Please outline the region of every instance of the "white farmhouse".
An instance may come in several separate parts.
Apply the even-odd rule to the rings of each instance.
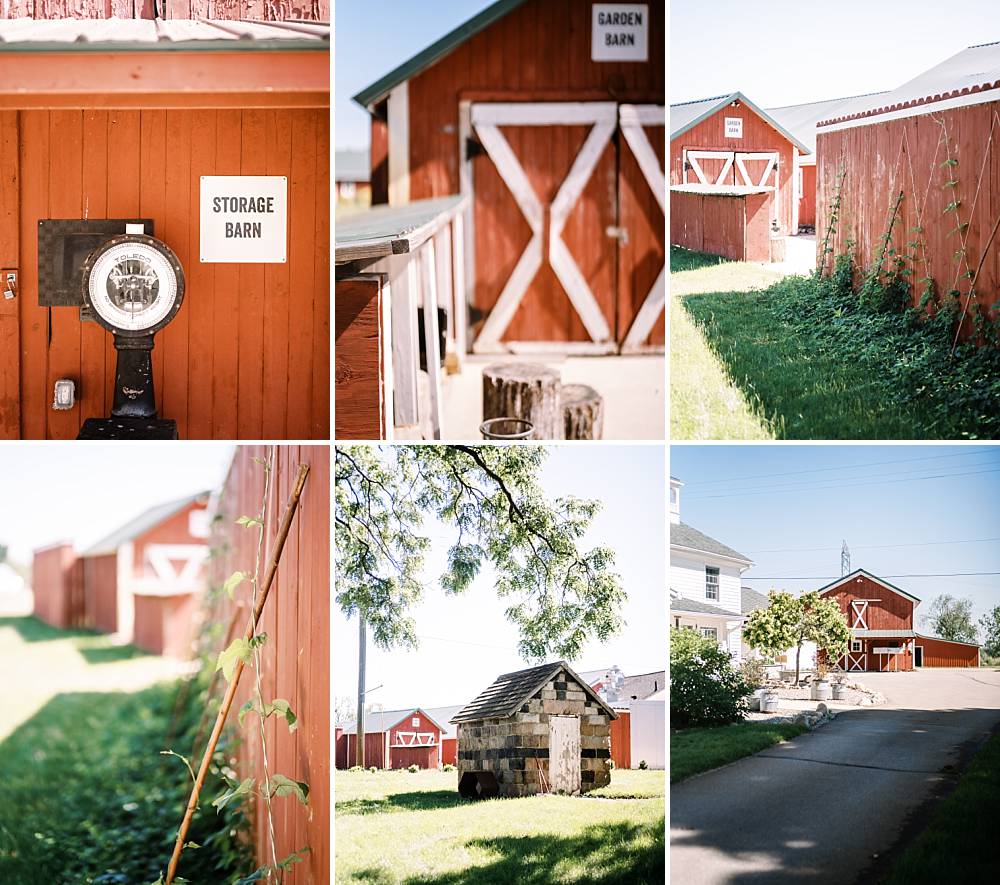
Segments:
[[[743,658],[741,627],[746,619],[743,613],[741,576],[754,563],[733,549],[681,521],[680,516],[680,496],[683,482],[671,476],[670,481],[670,615],[672,627],[697,629],[704,635],[714,638],[728,651],[737,665]]]

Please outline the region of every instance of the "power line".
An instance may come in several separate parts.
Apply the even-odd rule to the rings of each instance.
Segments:
[[[970,539],[962,539],[942,541],[918,542],[913,542],[879,545],[856,545],[854,549],[884,549],[948,545],[972,543],[1000,542],[1000,537],[992,538]],[[822,547],[806,548],[785,548],[761,550],[747,550],[746,553],[752,554],[806,552],[829,552],[837,549],[832,547]]]
[[[1000,576],[1000,572],[966,572],[960,573],[894,574],[878,575],[882,578],[935,578],[981,576]],[[823,580],[837,580],[837,576],[792,576],[760,577],[742,576],[741,581],[783,580],[788,581]]]
[[[943,455],[927,456],[905,459],[897,459],[859,464],[835,466],[794,471],[785,471],[768,474],[757,474],[699,481],[698,486],[741,481],[833,471],[851,470],[895,464],[963,457],[980,456],[986,454],[996,454],[992,448],[985,447],[974,451],[959,452]]]

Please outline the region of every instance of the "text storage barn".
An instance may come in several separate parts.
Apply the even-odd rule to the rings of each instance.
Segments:
[[[327,438],[329,433],[329,26],[318,24],[181,21],[56,21],[0,20],[0,266],[5,294],[0,300],[0,438],[75,438],[88,418],[108,416],[118,381],[113,336],[81,309],[80,280],[92,228],[126,235],[126,224],[163,242],[176,257],[187,285],[178,311],[154,339],[151,380],[159,416],[175,420],[180,438]],[[266,198],[265,183],[281,188],[281,212],[212,213],[213,196]],[[243,235],[226,237],[227,221]]]
[[[469,219],[465,226],[472,349],[478,352],[559,349],[593,353],[663,348],[664,102],[665,9],[662,4],[593,3],[583,0],[500,0],[354,97],[372,114],[372,199],[397,205],[416,200],[461,194],[470,198]]]

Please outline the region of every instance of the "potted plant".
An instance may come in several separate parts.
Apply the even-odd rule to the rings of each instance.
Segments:
[[[841,701],[846,700],[848,688],[842,673],[833,684],[832,689],[833,700]]]
[[[763,689],[760,698],[760,711],[763,713],[777,713],[779,696],[777,691],[772,688],[768,687]]]
[[[827,701],[831,699],[832,693],[831,686],[828,677],[829,668],[826,659],[825,655],[817,655],[816,676],[812,683],[811,690],[811,699],[817,701]]]
[[[765,690],[766,676],[764,660],[756,656],[744,659],[739,668],[741,674],[747,685],[754,689],[748,698],[749,706],[751,711],[760,711],[761,696]]]

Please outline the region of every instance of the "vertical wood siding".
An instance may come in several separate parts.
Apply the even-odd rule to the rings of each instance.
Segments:
[[[865,617],[869,630],[913,630],[913,602],[897,593],[882,586],[861,575],[846,585],[838,587],[823,596],[836,601],[850,626],[855,622],[851,602],[858,599],[881,600],[869,603]]]
[[[19,152],[18,115],[16,111],[0,111],[0,269],[17,269],[19,262],[19,227],[18,204],[19,182]],[[18,438],[20,425],[20,356],[18,322],[18,298],[8,299],[0,295],[0,439]],[[7,288],[4,280],[0,276],[0,290]]]
[[[72,544],[60,544],[34,552],[32,572],[32,587],[34,599],[34,615],[51,626],[61,629],[82,625],[84,618],[83,592],[77,593],[77,589],[82,590],[82,582],[75,579],[74,570],[76,562]]]
[[[739,152],[773,151],[778,153],[779,224],[781,234],[792,234],[792,220],[794,171],[793,145],[787,138],[745,106],[737,108],[723,108],[675,139],[671,141],[669,179],[671,184],[683,184],[683,155],[685,149]],[[724,132],[726,116],[740,116],[743,120],[743,139],[726,138]],[[710,160],[702,164],[707,175],[721,172],[721,160],[717,168]],[[736,184],[735,163],[725,184]],[[753,167],[748,165],[748,171],[753,175]],[[694,183],[690,173],[688,183]]]
[[[85,605],[85,621],[87,626],[104,633],[114,633],[117,629],[117,553],[82,558]]]
[[[134,643],[136,647],[155,654],[185,660],[190,658],[192,649],[192,630],[195,616],[196,602],[192,593],[167,596],[136,594],[134,614]]]
[[[923,647],[923,667],[977,667],[979,663],[979,648],[976,646],[952,642],[935,638],[917,636],[915,640],[915,645]]]
[[[817,187],[816,180],[817,165],[802,166],[802,192],[799,207],[799,226],[816,226],[816,207]]]
[[[970,284],[964,273],[974,272],[985,254],[985,260],[976,285],[977,299],[984,312],[1000,301],[1000,238],[986,246],[1000,209],[1000,102],[991,102],[817,135],[818,190],[817,248],[821,250],[841,168],[844,172],[840,221],[831,241],[836,256],[845,251],[848,239],[854,240],[858,267],[866,270],[877,260],[880,241],[887,228],[891,208],[901,190],[904,194],[890,244],[902,256],[917,254],[917,261],[907,260],[907,268],[912,268],[913,304],[920,303],[925,275],[933,279],[939,297],[958,289],[964,307]],[[952,167],[958,186],[946,187],[949,176],[946,136],[957,165]],[[951,201],[960,201],[958,212],[945,211]],[[974,329],[968,319],[962,331],[968,336]],[[969,224],[962,233],[955,229],[961,224]],[[917,248],[906,245],[917,241]]]
[[[160,0],[155,11],[161,17],[173,19],[205,18],[222,19],[253,19],[275,21],[294,19],[326,22],[330,20],[330,0]],[[100,19],[112,17],[154,19],[154,0],[11,0],[4,16],[4,7],[0,5],[0,18],[32,17],[36,19],[85,18]]]
[[[174,321],[157,335],[153,354],[154,378],[159,414],[176,420],[181,438],[322,439],[329,435],[329,129],[326,109],[226,110],[61,110],[20,112],[20,298],[20,435],[24,438],[74,438],[85,418],[109,414],[116,359],[111,336],[94,322],[81,323],[76,309],[38,307],[37,221],[46,218],[153,217],[156,235],[176,252],[187,274],[186,300]],[[212,174],[283,175],[289,179],[289,262],[279,265],[202,264],[199,260],[199,176]],[[50,408],[54,380],[65,377],[78,380],[78,401],[72,410],[57,412]],[[14,436],[6,407],[0,398],[0,436]],[[6,114],[0,121],[0,171],[4,168],[3,134],[11,126]],[[3,397],[3,364],[0,360],[0,393]],[[9,204],[0,204],[0,225]],[[0,336],[5,325],[0,306]]]
[[[630,712],[619,709],[617,719],[611,720],[610,725],[610,742],[611,758],[617,769],[631,769],[631,733]]]
[[[769,261],[770,235],[767,209],[767,195],[728,196],[676,191],[670,193],[671,219],[670,243],[692,250],[721,256],[739,261]]]
[[[329,711],[330,499],[329,447],[323,446],[279,446],[271,484],[264,562],[269,560],[270,546],[300,462],[310,464],[310,473],[298,512],[293,523],[259,629],[269,636],[263,651],[262,691],[266,699],[285,698],[299,717],[299,729],[291,734],[283,720],[270,716],[266,726],[270,770],[310,784],[309,808],[303,808],[293,796],[273,800],[273,814],[279,858],[308,845],[311,849],[303,863],[294,865],[285,880],[290,885],[330,882],[330,718]],[[257,515],[260,511],[264,479],[263,468],[252,459],[268,457],[266,446],[239,446],[221,497],[216,544],[228,543],[226,553],[213,560],[213,580],[218,583],[235,570],[253,571],[257,534],[234,524],[240,515]],[[257,721],[248,716],[243,729],[240,765],[246,776],[263,777]],[[265,804],[257,802],[252,817],[258,858],[264,863],[270,860]],[[244,673],[230,723],[236,728],[236,711],[252,694],[252,672]],[[243,600],[249,601],[249,587],[240,588]]]
[[[337,282],[335,305],[335,439],[384,439],[382,371],[383,335],[382,322],[382,277],[368,276],[363,279],[344,279]]]

